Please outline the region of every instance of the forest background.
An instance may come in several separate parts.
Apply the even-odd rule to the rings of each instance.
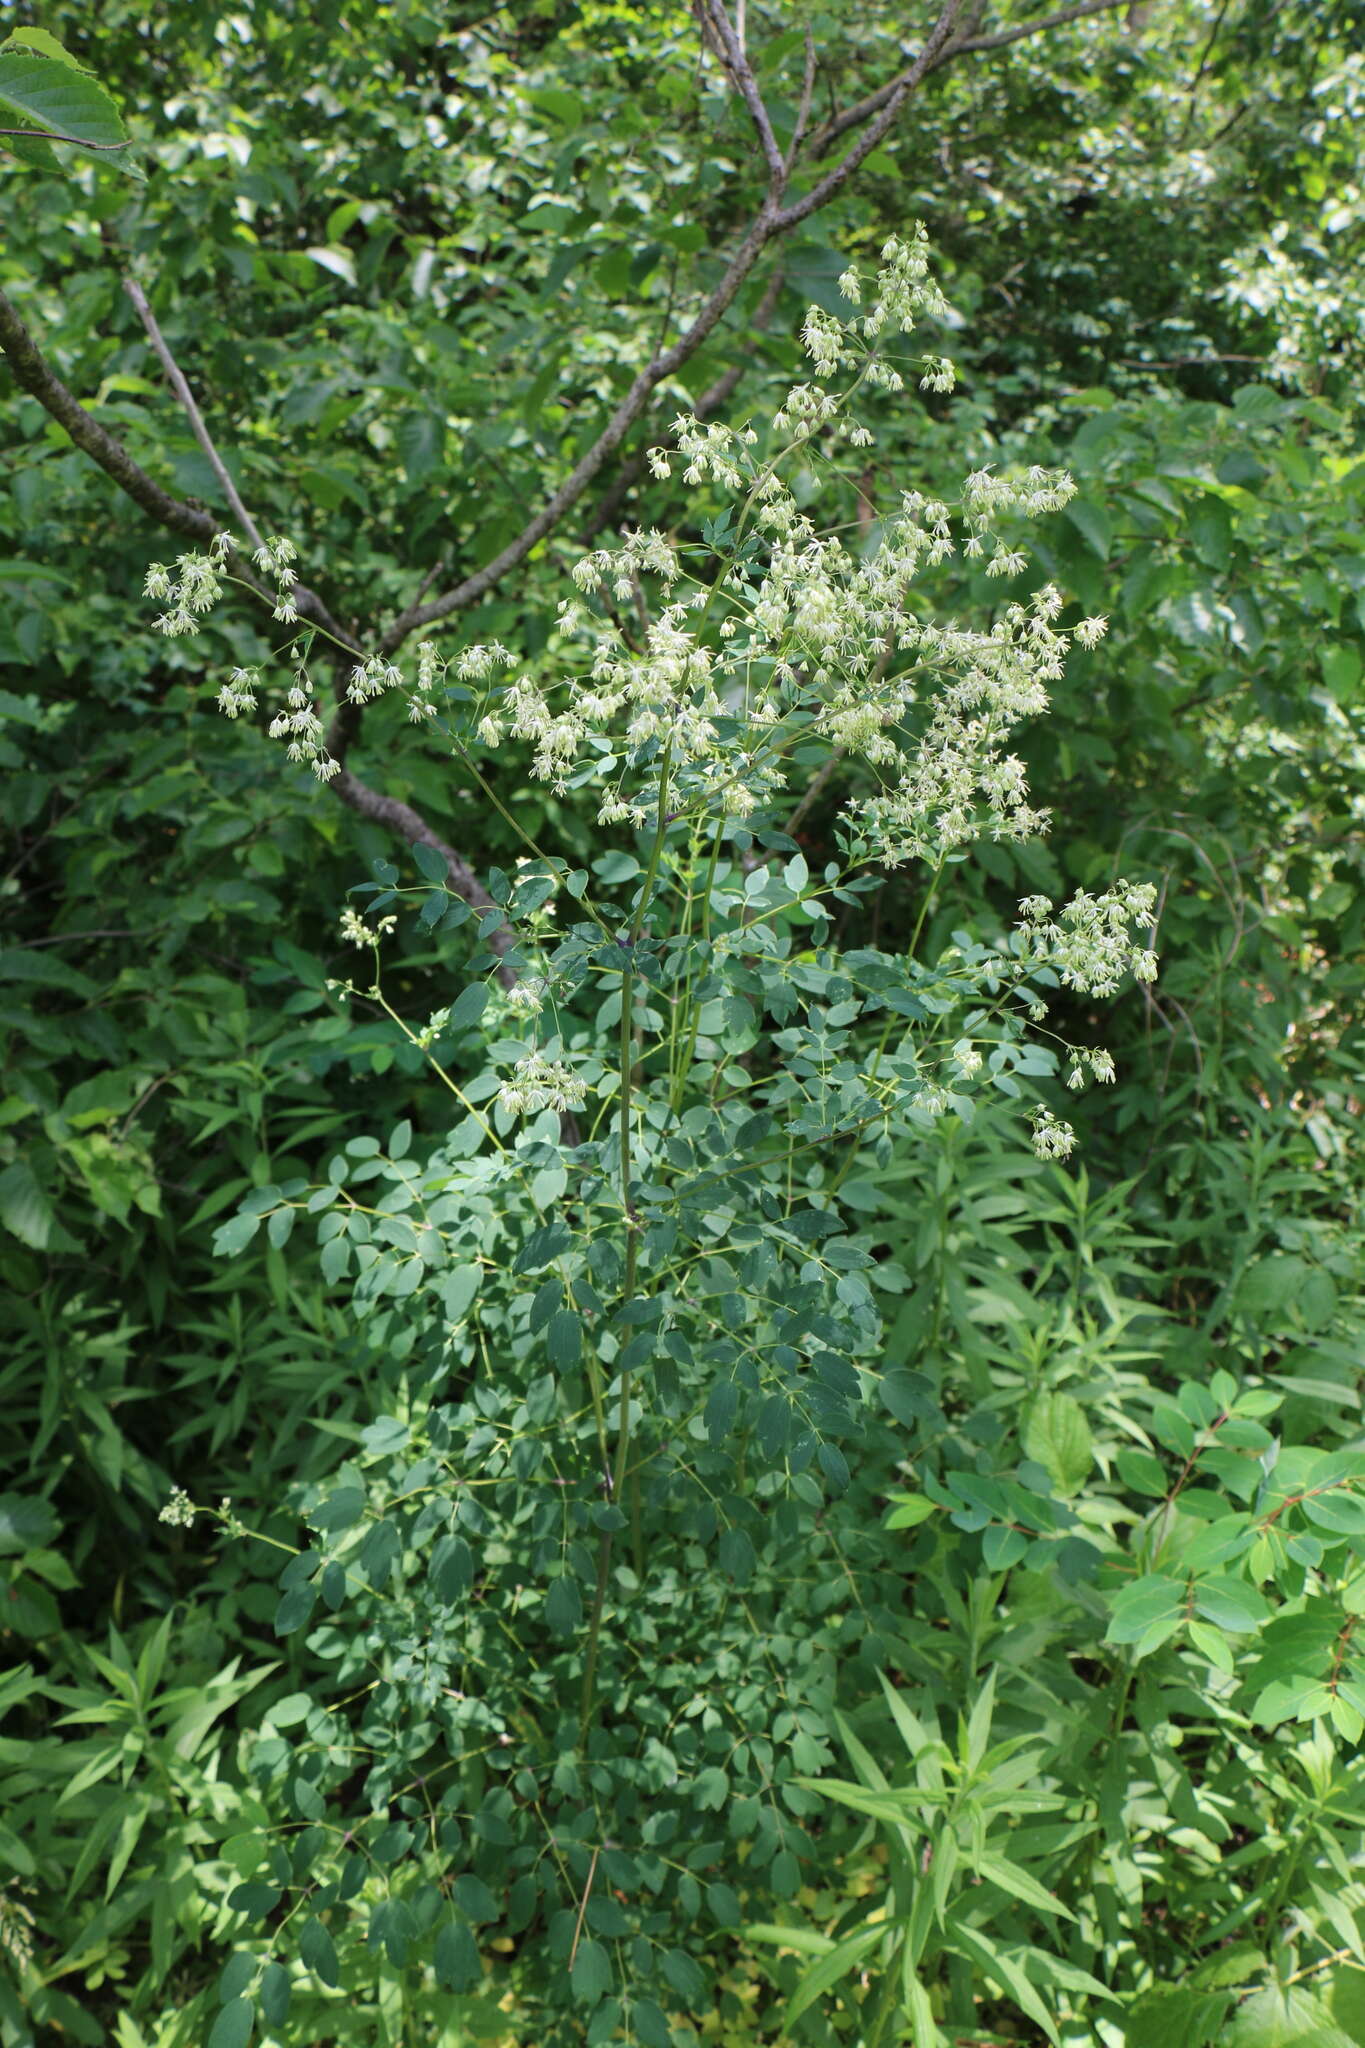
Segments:
[[[0,326],[0,740],[5,778],[0,1219],[8,1334],[0,1371],[0,2040],[172,2048],[270,2043],[1009,2043],[1326,2048],[1365,2044],[1361,1034],[1365,15],[1355,0],[658,4],[66,5],[6,7]],[[943,303],[918,286],[904,392],[866,385],[870,446],[820,418],[786,453],[787,515],[843,537],[820,597],[834,606],[892,543],[924,556],[913,631],[1073,635],[1046,709],[1011,735],[1051,833],[965,832],[924,858],[864,861],[848,820],[879,772],[865,726],[798,701],[822,656],[791,657],[787,777],[744,811],[638,733],[622,754],[658,809],[602,817],[602,743],[549,777],[537,759],[577,600],[637,676],[658,654],[639,531],[659,531],[698,579],[702,639],[724,655],[715,595],[775,574],[724,471],[849,327],[848,271],[903,300],[921,220]],[[1159,979],[1075,970],[1082,912],[1036,957],[1018,902],[1152,885]],[[246,697],[285,705],[292,608],[321,665],[330,780],[289,763]],[[156,635],[157,596],[205,588],[219,527],[244,543],[197,635]],[[461,724],[499,645],[527,683],[521,734]],[[990,474],[1007,538],[985,562],[962,545]],[[903,694],[878,727],[922,763],[927,713]],[[999,1006],[1017,986],[1053,1019],[1041,1034]],[[880,613],[875,689],[900,669]],[[686,803],[715,830],[693,860]]]

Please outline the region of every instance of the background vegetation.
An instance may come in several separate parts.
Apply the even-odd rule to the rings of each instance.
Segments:
[[[101,6],[54,5],[3,17],[52,32],[122,107],[144,177],[63,147],[64,176],[5,159],[0,286],[54,374],[152,480],[138,505],[95,463],[8,327],[0,383],[0,738],[5,776],[0,1223],[9,1335],[0,1369],[4,1664],[0,1687],[0,2040],[167,2048],[260,2042],[1031,2043],[1337,2048],[1365,2042],[1362,1306],[1362,355],[1361,10],[1350,0],[1176,0],[948,8],[954,50],[908,93],[866,158],[763,247],[717,321],[601,452],[603,425],[716,291],[771,182],[720,9],[653,4]],[[1017,740],[1051,837],[973,846],[930,895],[914,865],[832,903],[825,953],[936,961],[993,947],[1022,895],[1156,883],[1162,977],[1101,1006],[1063,994],[1059,1029],[1113,1050],[1117,1083],[1076,1099],[1077,1155],[1040,1161],[1007,1098],[803,1161],[799,1212],[849,1250],[820,1342],[854,1359],[817,1459],[753,1384],[708,1407],[718,1360],[688,1335],[674,1401],[644,1324],[673,1471],[645,1494],[648,1572],[616,1558],[594,1711],[577,1719],[598,1536],[548,1546],[526,1502],[575,1437],[545,1364],[558,1315],[506,1192],[469,1258],[420,1294],[314,1244],[310,1189],[451,1185],[461,1116],[412,1032],[482,979],[495,993],[436,1037],[447,1072],[468,1087],[508,1018],[488,940],[528,833],[627,915],[648,841],[532,776],[526,745],[466,765],[382,703],[345,731],[345,802],[209,703],[226,671],[268,659],[268,614],[225,603],[195,640],[156,640],[141,589],[172,503],[233,521],[123,278],[139,283],[235,481],[349,637],[456,592],[432,631],[446,653],[495,640],[544,665],[570,564],[639,525],[718,548],[720,500],[644,465],[679,410],[765,420],[797,377],[807,306],[839,312],[838,276],[923,219],[951,314],[924,342],[957,361],[960,389],[876,403],[877,443],[824,485],[819,518],[869,550],[902,489],[950,496],[966,470],[1064,464],[1079,494],[1030,532],[1031,565],[1007,586],[948,562],[924,597],[947,620],[1056,584],[1069,612],[1110,618]],[[780,156],[805,127],[783,203],[799,210],[936,28],[931,6],[749,4],[741,33]],[[790,790],[781,844],[732,838],[726,860],[823,873],[866,766],[839,754]],[[364,883],[397,890],[380,1005],[338,990],[360,968],[337,915]],[[744,1321],[761,1282],[736,1256],[705,1339]],[[529,544],[526,523],[596,449],[597,467]],[[739,1184],[718,1200],[717,1262],[747,1221]],[[580,987],[565,1013],[587,1042],[614,1023]],[[863,1061],[884,1030],[870,1009],[841,1027]],[[188,1527],[157,1520],[174,1486],[205,1509]],[[1045,1063],[1029,1086],[1062,1114],[1067,1090]]]

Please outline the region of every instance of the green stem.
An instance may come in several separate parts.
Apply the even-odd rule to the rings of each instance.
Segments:
[[[701,944],[704,950],[710,944],[711,898],[725,826],[724,818],[717,818],[710,854],[702,885],[702,913]],[[680,1110],[687,1077],[693,1061],[699,1029],[700,1005],[691,995],[691,979],[689,970],[688,998],[691,1012],[685,1050],[677,1076],[671,1108],[675,1114]]]
[[[622,969],[618,1099],[620,1111],[620,1188],[627,1242],[621,1300],[627,1304],[635,1297],[640,1227],[630,1194],[634,1065],[634,949],[640,938],[660,866],[667,829],[670,749],[666,746],[661,761],[656,830],[649,860],[626,945],[629,956]],[[643,1532],[638,1474],[629,1472],[631,1373],[621,1371],[617,1451],[611,1478],[611,1504],[620,1507],[628,1476],[632,1558],[637,1577],[643,1574]],[[586,1752],[596,1700],[596,1673],[612,1550],[612,1532],[604,1531],[599,1546],[596,1586],[590,1622],[581,1701],[581,1738]]]

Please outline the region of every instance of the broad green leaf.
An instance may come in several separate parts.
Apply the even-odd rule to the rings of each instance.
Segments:
[[[47,139],[75,145],[87,154],[97,155],[127,171],[141,175],[127,150],[127,133],[114,100],[90,74],[64,59],[25,52],[10,45],[0,48],[0,125],[41,131]],[[15,147],[16,137],[0,137],[0,147]],[[24,154],[23,139],[14,153]]]
[[[38,1496],[23,1496],[8,1492],[0,1495],[0,1555],[15,1555],[45,1547],[53,1542],[59,1529],[58,1518],[50,1503]]]
[[[1093,1462],[1092,1436],[1085,1414],[1079,1403],[1064,1392],[1040,1393],[1030,1408],[1023,1432],[1023,1446],[1027,1456],[1044,1467],[1061,1497],[1074,1496],[1089,1476]]]
[[[315,1917],[304,1922],[299,1939],[299,1951],[301,1959],[326,1987],[335,1988],[339,1981],[339,1969],[336,1948],[330,1932],[320,1920]]]
[[[32,1249],[42,1251],[47,1247],[53,1229],[54,1215],[50,1200],[27,1163],[20,1159],[0,1173],[0,1224]]]
[[[247,2048],[254,2028],[255,2010],[252,2000],[242,1997],[234,1997],[222,2006],[208,2037],[207,2048]]]

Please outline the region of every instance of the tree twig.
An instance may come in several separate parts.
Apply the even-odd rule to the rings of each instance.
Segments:
[[[627,497],[643,473],[645,465],[643,453],[638,453],[620,466],[610,488],[596,505],[585,531],[586,539],[590,541],[615,523]],[[726,368],[696,400],[692,409],[695,418],[703,422],[727,404],[751,363],[746,359],[740,359]],[[779,265],[773,271],[750,320],[750,326],[760,331],[766,330],[776,308],[785,280],[784,272]]]
[[[125,292],[138,314],[149,340],[186,415],[196,438],[218,480],[232,514],[255,548],[264,548],[263,536],[242,500],[236,486],[211,437],[188,383],[173,356],[142,288],[130,275],[122,279]]]
[[[805,55],[802,92],[796,121],[784,164],[785,175],[789,176],[807,129],[812,101],[816,69],[816,52],[811,30],[808,25],[805,30]]]
[[[37,399],[70,436],[139,507],[167,531],[207,546],[222,529],[208,512],[173,497],[144,472],[120,442],[98,423],[47,365],[11,300],[0,290],[0,346],[19,385]],[[445,859],[450,890],[479,911],[497,907],[465,858],[441,839],[412,806],[374,790],[345,768],[326,785],[358,815],[382,824],[410,844],[428,844]],[[311,616],[351,654],[361,653],[315,592],[296,584],[293,598],[301,615]],[[229,567],[273,610],[275,596],[236,550],[229,558]],[[495,954],[506,955],[514,942],[505,926],[487,941]],[[505,965],[498,972],[509,985],[517,978]]]
[[[678,341],[644,365],[599,435],[541,509],[497,555],[437,599],[409,606],[389,628],[382,643],[385,652],[394,650],[407,635],[473,605],[525,558],[574,506],[639,417],[653,392],[691,357],[723,317],[765,248],[825,205],[884,138],[906,98],[941,60],[960,11],[961,0],[947,0],[915,63],[894,82],[879,113],[845,155],[809,192],[787,205],[781,205],[771,188],[751,221],[721,279]]]
[[[970,33],[941,46],[927,70],[936,70],[959,56],[996,49],[1094,15],[1118,10],[1127,0],[1078,0],[1051,14],[1014,27],[985,34]],[[818,157],[837,139],[881,109],[923,59],[923,51],[915,65],[859,101],[829,118],[811,139],[811,153]]]
[[[784,189],[790,167],[776,141],[769,115],[741,40],[730,21],[721,0],[701,0],[723,62],[740,93],[750,114],[770,175],[770,191],[777,195]]]

